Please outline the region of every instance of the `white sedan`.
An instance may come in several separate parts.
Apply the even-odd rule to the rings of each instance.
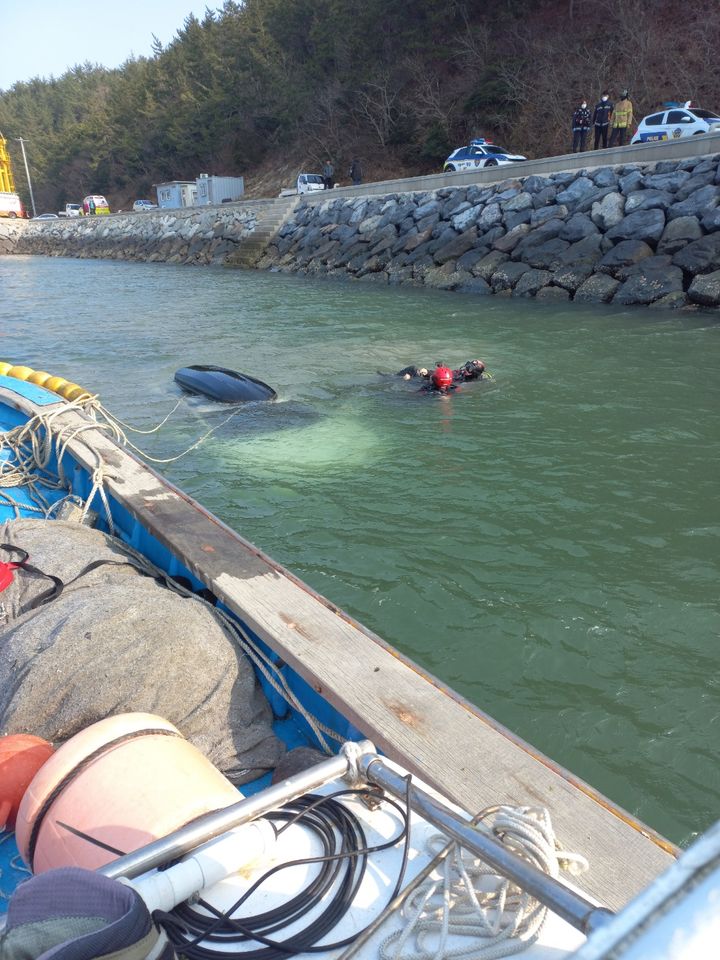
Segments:
[[[641,120],[637,130],[631,140],[631,144],[663,141],[712,132],[720,132],[720,116],[717,112],[691,107],[689,100],[684,106],[673,105],[659,112],[646,116]]]

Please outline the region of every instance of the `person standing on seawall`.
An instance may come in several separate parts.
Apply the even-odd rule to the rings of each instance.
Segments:
[[[362,183],[362,170],[359,158],[355,157],[352,160],[349,172],[349,176],[354,187]]]
[[[322,170],[322,175],[324,183],[324,189],[333,189],[334,166],[328,158]]]
[[[580,106],[574,112],[572,122],[573,132],[572,153],[583,152],[585,148],[587,135],[590,128],[591,121],[590,112],[587,107],[587,102],[583,99]]]
[[[610,139],[610,148],[617,142],[621,146],[625,145],[627,133],[633,122],[633,106],[629,98],[628,90],[622,90],[621,100],[615,105],[612,120],[612,129]]]
[[[600,100],[595,106],[593,115],[594,135],[594,149],[598,149],[600,140],[602,140],[602,145],[605,149],[608,144],[608,128],[614,105],[609,99],[609,95],[606,90],[602,95]]]

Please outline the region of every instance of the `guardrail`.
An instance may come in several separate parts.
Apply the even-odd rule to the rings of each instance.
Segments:
[[[487,184],[509,179],[534,175],[546,176],[550,173],[636,163],[654,163],[663,160],[678,160],[720,153],[720,133],[711,133],[662,142],[638,144],[557,156],[468,171],[435,174],[403,179],[373,182],[357,186],[336,187],[330,195],[327,191],[303,195],[308,203],[321,202],[331,196],[379,195],[404,192],[431,191],[450,186],[456,187],[474,184]]]

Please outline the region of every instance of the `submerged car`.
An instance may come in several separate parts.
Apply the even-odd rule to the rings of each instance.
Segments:
[[[493,143],[483,138],[478,138],[470,141],[469,145],[459,148],[452,152],[445,162],[443,168],[443,172],[450,172],[502,165],[527,160],[525,156],[511,153],[504,148]]]
[[[150,211],[151,210],[158,209],[157,205],[148,200],[144,199],[137,199],[133,204],[133,211],[136,212]]]
[[[720,132],[720,115],[716,112],[691,106],[689,101],[683,105],[667,103],[663,110],[649,115],[643,118],[631,140],[631,144],[663,141],[712,132]]]

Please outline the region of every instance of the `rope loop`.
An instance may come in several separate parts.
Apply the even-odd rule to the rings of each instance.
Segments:
[[[454,843],[447,845],[447,837],[433,834],[426,843],[432,854],[448,849],[448,854],[438,865],[433,874],[408,897],[401,909],[402,928],[392,932],[380,945],[380,960],[494,960],[524,951],[538,939],[546,920],[548,909],[515,884]],[[487,808],[476,818],[514,852],[553,877],[557,877],[565,862],[577,868],[588,862],[580,855],[559,850],[548,811],[541,807],[501,805]]]

